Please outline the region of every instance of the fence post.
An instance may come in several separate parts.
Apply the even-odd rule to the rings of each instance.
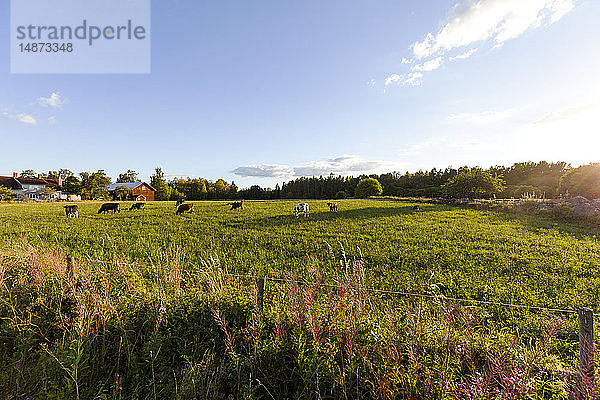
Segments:
[[[586,308],[579,308],[577,312],[578,314],[579,334],[580,356],[580,371],[582,378],[594,379],[594,346],[593,323],[593,310]]]
[[[72,278],[73,278],[74,274],[73,263],[73,259],[71,255],[67,255],[67,272],[69,277]]]
[[[264,277],[260,277],[258,278],[257,287],[257,306],[259,311],[262,312],[263,308],[264,299],[265,279]]]

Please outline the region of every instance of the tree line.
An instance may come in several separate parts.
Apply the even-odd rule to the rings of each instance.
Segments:
[[[268,188],[255,185],[240,190],[234,182],[229,183],[222,179],[214,181],[202,178],[178,178],[167,180],[161,168],[156,169],[150,180],[150,184],[155,190],[155,200],[256,199],[327,199],[378,195],[408,197],[503,198],[538,197],[554,198],[563,195],[581,195],[588,198],[600,198],[600,163],[594,163],[574,168],[567,162],[518,162],[510,166],[495,166],[485,169],[477,167],[464,167],[400,173],[396,172],[355,176],[336,176],[302,177]],[[83,199],[109,198],[108,187],[112,181],[103,170],[75,173],[66,169],[41,174],[48,179],[62,179],[64,191],[81,195]],[[128,170],[117,177],[116,183],[135,182],[140,180],[136,171]],[[38,177],[34,170],[24,170],[20,176]]]

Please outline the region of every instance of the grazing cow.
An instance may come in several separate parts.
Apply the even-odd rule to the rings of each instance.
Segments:
[[[142,202],[138,202],[133,204],[132,205],[129,210],[129,211],[136,210],[142,210],[144,209],[146,204]]]
[[[327,205],[329,206],[330,212],[337,212],[338,210],[338,204],[333,202],[328,202]]]
[[[411,208],[414,210],[418,210],[419,209],[419,205],[415,205]]]
[[[176,203],[175,206],[177,208],[181,205],[185,203],[185,200],[183,199],[180,199],[179,201],[178,199]]]
[[[66,215],[69,218],[77,218],[78,216],[78,206],[76,205],[65,205],[64,207]]]
[[[231,210],[235,210],[235,209],[239,208],[243,209],[243,200],[239,201],[227,203],[227,205],[229,205],[231,206]]]
[[[177,207],[176,214],[176,215],[180,215],[186,212],[188,212],[192,214],[195,214],[194,211],[193,203],[183,203],[185,204],[181,204]]]
[[[104,203],[101,207],[98,212],[98,214],[103,213],[108,213],[109,211],[113,211],[113,213],[120,212],[120,210],[119,203]]]
[[[296,217],[299,217],[300,214],[303,214],[305,218],[309,216],[309,204],[307,203],[299,203],[295,205],[294,213]]]

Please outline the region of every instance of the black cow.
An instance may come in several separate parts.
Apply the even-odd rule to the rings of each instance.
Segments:
[[[227,205],[229,205],[231,206],[231,210],[235,210],[235,209],[239,208],[243,209],[243,200],[239,201],[227,203]]]
[[[129,210],[129,211],[136,210],[142,210],[144,209],[146,204],[142,202],[138,202],[133,204],[132,205]]]
[[[190,204],[185,203],[184,204],[180,204],[177,208],[176,213],[176,215],[180,215],[186,212],[188,212],[192,214],[195,214],[194,211],[193,203],[188,203]]]
[[[330,212],[337,212],[338,210],[338,204],[334,202],[328,202],[327,205],[329,206]]]
[[[177,209],[180,205],[185,203],[185,200],[184,199],[180,199],[179,201],[178,199],[175,205],[175,206]]]
[[[78,216],[78,206],[76,205],[65,205],[64,207],[66,215],[69,218],[77,218]]]
[[[98,214],[103,213],[108,213],[109,211],[113,211],[113,213],[120,212],[120,210],[119,203],[104,203],[101,207],[98,212]]]

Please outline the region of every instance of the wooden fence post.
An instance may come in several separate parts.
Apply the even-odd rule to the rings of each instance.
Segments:
[[[580,371],[582,378],[585,377],[594,380],[594,371],[595,367],[594,362],[594,352],[593,317],[593,310],[586,308],[579,308],[577,312],[578,313],[579,333],[580,357]]]
[[[263,277],[259,277],[257,284],[257,306],[259,311],[262,312],[263,308],[264,298],[265,282],[265,278]]]
[[[73,259],[71,255],[67,255],[67,272],[69,277],[71,278],[75,277],[74,276]]]

